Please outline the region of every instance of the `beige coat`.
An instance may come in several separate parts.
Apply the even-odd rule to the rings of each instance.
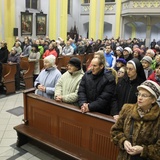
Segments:
[[[75,104],[76,101],[77,103],[78,98],[78,94],[77,94],[82,77],[84,74],[83,70],[82,69],[78,71],[77,71],[72,74],[71,74],[67,71],[63,74],[56,85],[55,90],[55,96],[60,95],[62,96],[62,101],[66,103],[70,103]]]

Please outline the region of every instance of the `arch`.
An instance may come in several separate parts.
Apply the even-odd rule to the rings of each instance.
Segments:
[[[152,24],[151,31],[151,40],[150,38],[151,42],[154,38],[157,42],[158,41],[160,40],[159,36],[160,38],[160,22],[157,23],[153,25]]]
[[[113,37],[112,30],[112,24],[107,22],[104,22],[104,33],[103,37],[107,37],[106,36],[109,38]]]
[[[88,38],[89,38],[91,37],[88,37],[89,31],[89,22],[87,22],[83,24],[83,29],[84,31],[82,36]]]
[[[146,37],[146,26],[143,22],[137,21],[136,22],[131,21],[125,24],[124,25],[125,28],[124,29],[125,33],[124,31],[124,37],[125,39],[130,38],[136,38],[134,37],[141,39],[145,39]]]

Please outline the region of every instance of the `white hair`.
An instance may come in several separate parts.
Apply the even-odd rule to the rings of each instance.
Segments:
[[[46,57],[43,59],[49,61],[50,64],[54,67],[56,67],[55,60],[56,62],[56,57],[54,55],[50,55]]]

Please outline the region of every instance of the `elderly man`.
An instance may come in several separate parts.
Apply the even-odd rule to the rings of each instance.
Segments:
[[[78,58],[74,57],[73,58],[72,57],[68,63],[68,71],[65,72],[58,81],[55,88],[55,97],[54,97],[56,101],[61,102],[70,103],[76,105],[77,105],[78,98],[78,94],[77,94],[79,86],[81,79],[84,74],[83,70],[81,68],[81,62]]]
[[[63,49],[62,54],[64,56],[73,55],[74,51],[74,49],[71,45],[71,42],[69,41],[67,41],[66,45]]]
[[[89,111],[94,112],[98,112],[106,114],[110,114],[110,109],[111,111],[110,105],[114,94],[115,86],[116,86],[114,77],[111,72],[105,69],[105,59],[93,58],[91,62],[91,70],[87,71],[83,77],[81,82],[80,85],[78,93],[79,106],[80,106],[82,113],[89,112]]]

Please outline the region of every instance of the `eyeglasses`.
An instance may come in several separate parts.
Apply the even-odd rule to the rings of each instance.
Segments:
[[[142,96],[140,97],[144,98],[153,97],[151,95],[143,94],[142,94],[138,92],[134,94],[138,97]]]

